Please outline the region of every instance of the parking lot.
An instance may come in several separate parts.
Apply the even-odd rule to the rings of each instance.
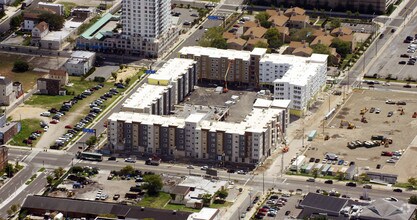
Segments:
[[[301,210],[296,208],[299,202],[303,197],[299,194],[279,193],[271,193],[268,197],[256,212],[255,215],[255,219],[276,220],[281,219],[294,218],[298,216]]]
[[[395,37],[390,44],[386,47],[384,51],[379,51],[378,57],[365,76],[372,76],[377,74],[379,78],[385,78],[389,77],[393,79],[404,80],[410,78],[413,80],[417,80],[415,73],[417,69],[417,65],[407,65],[409,58],[401,57],[399,55],[406,54],[412,57],[417,56],[416,52],[411,51],[407,52],[407,49],[410,43],[403,43],[407,36],[410,36],[414,38],[417,33],[417,22],[410,22],[402,31],[397,33],[397,31],[394,33],[389,32],[382,38],[388,38],[393,33]],[[406,61],[401,64],[399,63],[402,61]]]
[[[417,106],[417,102],[415,98],[415,94],[399,93],[392,92],[356,90],[347,102],[324,129],[330,140],[324,141],[322,136],[318,137],[311,142],[308,142],[310,146],[306,153],[307,158],[317,158],[323,161],[325,153],[333,153],[339,156],[339,159],[350,162],[354,161],[357,165],[363,169],[376,171],[379,163],[381,171],[393,171],[392,167],[396,166],[396,169],[407,169],[415,166],[415,161],[402,161],[401,165],[396,163],[401,156],[390,155],[394,152],[407,149],[407,148],[416,135],[417,119],[411,118]],[[394,141],[386,147],[382,144],[379,146],[368,147],[362,146],[355,149],[347,148],[348,142],[359,140],[360,141],[370,141],[372,135],[381,135]],[[385,104],[388,99],[395,101],[405,101],[407,105]],[[361,118],[360,111],[365,108],[369,110],[363,115],[368,123],[361,122]],[[381,155],[383,151],[391,152],[385,156]],[[400,114],[399,108],[404,109],[404,115]],[[349,122],[354,129],[348,129]],[[374,108],[373,114],[369,112],[371,108]],[[393,116],[388,116],[390,111]],[[341,128],[341,121],[344,128]],[[337,166],[345,166],[343,165],[334,165]],[[320,133],[322,132],[320,127]]]
[[[174,17],[178,17],[178,23],[185,25],[182,27],[191,27],[191,25],[186,25],[185,22],[189,22],[191,23],[196,19],[198,19],[198,13],[196,9],[189,8],[191,9],[183,8],[177,8],[179,7],[172,9],[172,14]]]

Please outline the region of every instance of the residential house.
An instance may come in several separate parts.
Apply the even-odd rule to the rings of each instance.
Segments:
[[[11,104],[15,101],[16,97],[13,91],[13,86],[12,81],[8,79],[3,76],[0,76],[0,105],[5,105],[7,106]]]
[[[333,36],[329,35],[320,35],[322,36],[318,36],[310,43],[310,47],[311,46],[319,44],[322,44],[329,47],[331,45],[334,38]]]
[[[310,57],[313,53],[313,49],[305,45],[304,46],[296,48],[294,50],[292,53],[292,55],[306,57]]]
[[[307,15],[293,15],[295,16],[291,16],[288,22],[290,27],[297,28],[305,28],[309,26],[309,16]]]
[[[347,35],[351,35],[353,32],[350,28],[346,27],[340,27],[338,28],[334,28],[331,32],[331,34],[338,37],[340,36]]]
[[[4,169],[8,163],[8,148],[5,146],[0,146],[0,170],[4,170]]]
[[[284,54],[292,54],[292,53],[296,48],[305,47],[303,46],[308,46],[308,43],[307,43],[303,41],[299,42],[301,41],[291,41],[288,46],[284,52]]]
[[[243,35],[244,37],[255,38],[262,38],[265,34],[267,30],[266,28],[262,27],[253,27],[249,28],[246,32],[245,31]]]
[[[236,36],[235,38],[231,38],[227,40],[227,49],[242,50],[243,50],[244,46],[245,46],[246,42],[245,40]]]
[[[267,44],[267,42],[268,44],[267,39],[261,38],[250,38],[246,43],[246,50],[248,50],[252,51],[255,47],[256,43],[261,42],[263,42]]]
[[[291,7],[293,8],[288,8],[284,13],[285,16],[290,17],[300,15],[305,15],[305,11],[306,12],[304,9],[297,7]]]
[[[406,203],[402,201],[398,201],[385,199],[377,199],[370,204],[362,208],[358,218],[356,219],[363,220],[372,220],[376,219],[389,220],[408,220],[415,219],[416,215],[416,206],[411,204]]]
[[[282,41],[285,43],[289,43],[291,41],[289,28],[287,27],[275,27],[282,36]]]
[[[21,131],[21,123],[19,122],[10,122],[8,123],[7,123],[1,127],[0,128],[0,144],[5,144],[10,140],[17,134]],[[0,170],[2,170],[2,169],[3,164],[5,159],[7,164],[7,155],[4,155],[4,147],[0,147]]]
[[[273,16],[272,16],[267,20],[270,21],[272,23],[272,27],[282,27],[286,26],[287,22],[289,21],[289,17],[286,16],[282,14],[278,14]]]
[[[19,82],[13,82],[13,91],[15,95],[16,99],[22,96],[24,93],[22,84]]]
[[[94,66],[96,56],[95,52],[80,51],[76,51],[71,54],[70,60],[69,58],[67,62],[66,62],[64,66],[69,75],[77,75],[79,76],[84,75],[90,71]]]
[[[246,21],[243,26],[243,33],[244,33],[249,29],[254,27],[258,27],[259,25],[259,24],[253,21]]]
[[[25,11],[25,13],[23,13],[23,25],[22,30],[25,31],[31,32],[33,28],[37,27],[36,26],[39,22],[39,16],[44,13],[53,13],[55,12],[49,9],[45,8],[42,9],[38,8],[36,9],[32,9],[28,11]]]
[[[67,71],[63,70],[50,70],[49,73],[49,78],[52,79],[60,80],[60,85],[63,86],[67,85],[68,83],[68,75]]]
[[[229,39],[235,38],[236,36],[234,33],[226,32],[223,33],[223,38],[227,41]]]
[[[60,92],[61,87],[60,83],[61,81],[57,79],[39,78],[37,81],[37,87],[40,94],[49,95],[59,95],[59,90]]]
[[[327,34],[327,33],[324,29],[320,28],[318,29],[314,29],[313,33],[311,35],[315,37],[320,36]]]
[[[177,185],[171,189],[169,193],[170,193],[172,200],[171,198],[170,203],[175,204],[186,204],[185,196],[189,193],[191,188],[187,186],[179,186]]]
[[[265,12],[271,17],[276,16],[281,13],[282,13],[282,11],[274,9],[267,9]]]
[[[330,50],[329,60],[330,64],[336,65],[336,64],[340,63],[341,59],[342,59],[340,55],[340,53],[339,55],[336,51],[336,48],[329,47],[331,48],[329,48]]]
[[[49,32],[49,25],[45,22],[43,21],[39,23],[32,29],[32,34],[31,43],[34,45],[38,45],[38,44],[42,38],[46,36]]]

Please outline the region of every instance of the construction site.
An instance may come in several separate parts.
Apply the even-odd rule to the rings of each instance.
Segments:
[[[417,101],[414,94],[410,94],[398,92],[386,91],[354,90],[352,96],[343,104],[318,132],[325,135],[320,135],[308,143],[309,149],[305,154],[308,158],[323,159],[327,153],[334,153],[342,160],[349,163],[354,162],[360,169],[386,173],[399,174],[398,170],[407,170],[411,168],[415,168],[417,164],[416,160],[406,160],[401,157],[406,154],[411,143],[417,134],[417,113],[414,112],[417,107]],[[402,181],[408,177],[400,174],[398,178]]]

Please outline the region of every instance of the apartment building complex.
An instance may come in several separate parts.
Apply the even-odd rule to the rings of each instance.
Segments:
[[[266,54],[260,61],[259,73],[260,83],[272,85],[274,86],[274,99],[283,100],[292,100],[290,107],[293,114],[300,114],[307,109],[308,103],[322,88],[326,84],[327,61],[328,55],[317,54],[313,54],[309,57],[301,57],[292,55],[270,54]]]
[[[195,46],[183,47],[179,52],[181,58],[194,59],[197,63],[197,70],[198,76],[200,81],[220,82],[224,82],[225,80],[229,83],[237,85],[245,84],[254,86],[258,83],[259,61],[260,59],[267,50],[260,48],[256,48],[252,51],[228,50]]]
[[[112,114],[107,121],[109,134],[108,139],[112,152],[129,152],[133,154],[156,154],[161,156],[178,158],[183,157],[229,162],[253,164],[262,161],[271,154],[273,150],[279,146],[281,135],[285,130],[289,117],[286,109],[289,104],[290,100],[268,100],[258,99],[255,103],[252,111],[241,123],[214,121],[209,119],[211,114],[200,112],[192,112],[186,117],[151,115],[142,113],[130,112],[121,112]]]
[[[292,55],[271,54],[267,54],[265,48],[256,48],[252,51],[225,50],[221,49],[194,46],[192,47],[185,47],[180,50],[180,57],[194,59],[197,63],[197,73],[200,80],[212,82],[222,82],[227,81],[228,84],[233,84],[238,85],[242,84],[249,85],[267,85],[274,86],[274,98],[281,100],[289,99],[293,101],[290,106],[294,114],[299,114],[306,109],[309,101],[323,86],[326,82],[327,62],[328,55],[313,54],[309,57],[300,57]]]
[[[122,104],[122,111],[131,112],[144,113],[156,115],[168,115],[174,110],[174,106],[184,100],[186,96],[190,94],[194,89],[197,80],[196,71],[196,62],[192,60],[188,59],[175,58],[170,60],[155,74],[150,75],[148,78],[148,83],[143,85],[128,99]]]

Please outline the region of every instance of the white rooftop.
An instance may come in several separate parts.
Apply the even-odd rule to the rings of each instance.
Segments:
[[[84,51],[75,51],[71,54],[71,58],[89,58],[95,55],[95,53],[94,52]]]
[[[168,116],[152,115],[140,113],[128,112],[119,112],[117,113],[113,113],[109,118],[109,120],[114,121],[121,120],[119,121],[134,122],[139,122],[143,124],[153,125],[154,124],[158,124],[164,126],[168,126],[168,125],[180,127],[184,127],[185,123],[184,119],[172,116]]]
[[[153,74],[148,77],[148,82],[153,79],[156,80],[166,80],[171,81],[176,79],[181,75],[187,73],[190,66],[197,62],[190,59],[176,58],[172,59],[171,59],[160,68],[156,73],[157,74]]]
[[[192,187],[195,188],[195,191],[190,191],[190,193],[186,195],[188,196],[189,194],[191,198],[199,198],[204,194],[209,194],[213,195],[219,190],[223,188],[227,187],[228,184],[227,181],[221,180],[209,180],[201,177],[195,176],[187,176],[185,180],[177,185],[182,186]]]
[[[195,113],[190,115],[184,120],[187,122],[197,123],[204,119],[206,115],[207,114],[199,113]]]
[[[143,109],[147,107],[150,107],[153,101],[162,96],[163,92],[165,91],[167,87],[163,86],[158,86],[154,85],[144,84],[135,91],[137,92],[134,93],[127,99],[125,101],[122,105],[122,108],[126,109]]]
[[[200,212],[191,214],[187,219],[188,220],[211,220],[218,214],[219,210],[217,209],[211,208],[207,208],[205,207],[201,209]]]
[[[250,51],[231,50],[231,49],[226,50],[224,49],[220,49],[208,47],[192,46],[188,47],[184,47],[178,52],[181,54],[192,54],[195,56],[203,56],[201,55],[217,58],[215,57],[219,58],[223,57],[231,59],[236,59],[249,60],[250,58]]]
[[[273,82],[287,82],[294,85],[304,86],[308,83],[309,79],[317,73],[318,69],[323,68],[323,64],[327,62],[328,55],[314,54],[310,57],[303,57],[291,55],[271,54],[266,54],[260,61],[260,63],[269,62],[276,64],[289,64],[290,67],[281,79],[277,79]]]
[[[257,99],[254,104],[253,107],[256,108],[280,108],[284,109],[288,108],[289,104],[290,104],[291,100],[277,100],[279,99],[271,100],[261,99]]]
[[[254,48],[250,54],[260,56],[262,56],[266,54],[267,50],[266,48]]]

